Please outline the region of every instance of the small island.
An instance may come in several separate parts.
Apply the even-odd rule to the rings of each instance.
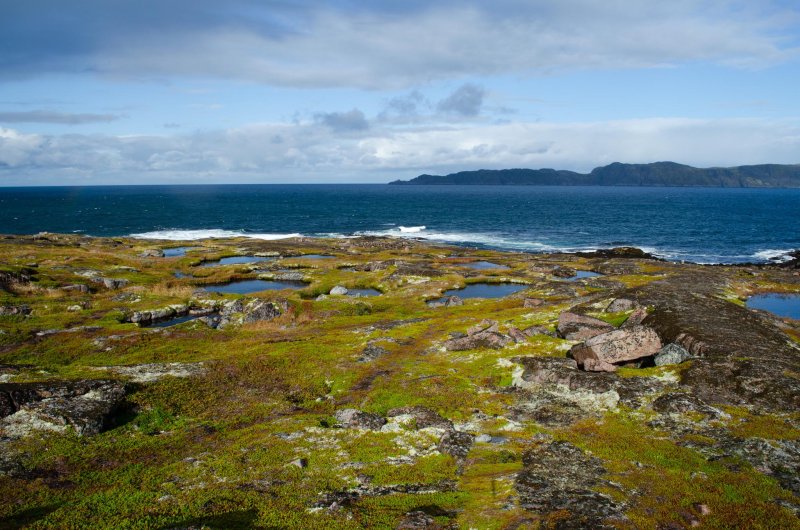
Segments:
[[[673,162],[658,162],[647,164],[627,164],[616,162],[605,166],[597,167],[587,174],[566,170],[544,169],[515,169],[463,171],[442,176],[424,174],[408,181],[398,180],[388,183],[392,185],[513,185],[544,186],[639,186],[662,187],[715,187],[738,188],[800,188],[800,164],[786,165],[770,164],[728,167],[698,168]]]

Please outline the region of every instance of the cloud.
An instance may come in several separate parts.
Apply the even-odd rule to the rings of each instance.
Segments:
[[[40,0],[29,2],[8,2],[0,19],[0,77],[12,78],[53,73],[89,73],[135,79],[186,76],[240,80],[295,87],[403,88],[438,80],[502,74],[538,75],[567,70],[641,68],[702,61],[756,68],[798,58],[798,42],[791,32],[798,22],[798,11],[780,0],[756,2],[737,0],[649,2],[574,0],[551,2],[511,0],[425,3],[413,2],[394,3],[358,1],[335,3],[308,0],[303,2],[241,0],[224,4],[211,0],[177,0],[143,8],[134,0],[107,2],[84,0],[65,4],[58,0]]]
[[[119,116],[111,114],[68,113],[44,110],[34,110],[32,111],[10,112],[4,112],[0,111],[0,123],[47,123],[56,124],[75,125],[91,123],[103,123],[118,120]]]
[[[670,160],[702,167],[765,163],[797,163],[800,150],[800,123],[791,120],[654,118],[650,119],[596,122],[556,123],[472,124],[407,128],[371,128],[358,135],[343,135],[323,123],[271,124],[171,136],[47,135],[26,134],[0,127],[0,185],[55,184],[70,176],[81,175],[83,184],[120,182],[120,177],[136,178],[136,183],[179,182],[233,182],[250,181],[311,182],[340,181],[343,173],[382,182],[395,178],[409,178],[421,173],[440,173],[477,168],[550,167],[584,171],[612,162],[647,162]]]
[[[363,112],[358,109],[354,109],[345,112],[320,113],[315,115],[315,119],[319,122],[327,126],[336,131],[359,131],[369,129],[369,124]]]
[[[452,114],[467,117],[477,116],[479,113],[483,104],[485,92],[482,88],[476,85],[468,83],[463,85],[457,89],[450,95],[437,104],[437,109],[441,112],[447,114]]]

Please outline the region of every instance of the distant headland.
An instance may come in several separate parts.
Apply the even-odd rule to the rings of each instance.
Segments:
[[[670,186],[693,187],[764,188],[800,188],[800,164],[787,165],[769,164],[729,167],[696,168],[691,166],[666,161],[646,164],[626,164],[617,162],[595,168],[588,175],[567,170],[543,169],[513,169],[464,171],[441,176],[424,174],[407,181],[399,180],[388,183],[392,185],[532,185],[555,186],[642,186],[663,187]]]

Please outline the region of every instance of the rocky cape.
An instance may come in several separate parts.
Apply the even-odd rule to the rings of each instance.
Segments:
[[[528,185],[551,186],[625,186],[678,187],[779,188],[800,188],[800,164],[789,165],[769,164],[727,167],[699,168],[666,161],[646,164],[626,164],[617,162],[593,169],[590,173],[584,174],[566,170],[544,169],[515,169],[463,171],[441,176],[424,174],[407,181],[399,180],[388,183],[392,185]]]
[[[414,240],[374,237],[264,241],[243,238],[197,240],[179,257],[163,251],[183,243],[40,233],[35,236],[0,236],[0,528],[562,528],[799,528],[800,517],[800,322],[746,307],[746,298],[764,291],[800,295],[798,261],[768,265],[709,266],[664,262],[632,247],[577,254],[527,254],[437,245]],[[503,298],[472,298],[444,293],[476,283],[514,283],[522,289]],[[214,286],[247,280],[297,279],[245,294],[214,292]],[[219,258],[269,256],[269,261],[220,265]],[[489,262],[497,268],[470,269],[473,262]],[[598,276],[577,279],[578,271],[594,271]]]

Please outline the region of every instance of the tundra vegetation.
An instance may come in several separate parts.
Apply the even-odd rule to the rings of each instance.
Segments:
[[[385,238],[256,240],[216,239],[185,243],[41,234],[0,238],[0,527],[26,528],[799,528],[800,519],[800,322],[744,307],[743,299],[758,292],[800,293],[797,266],[705,266],[664,262],[630,248],[579,255],[510,253]],[[477,283],[517,283],[525,288],[501,298],[441,298],[446,291]],[[245,294],[219,294],[202,287],[258,278],[287,287]],[[269,260],[213,265],[213,261],[232,256],[260,256]],[[569,281],[577,271],[596,271],[600,276]],[[176,256],[162,251],[179,245],[190,248]],[[351,296],[354,289],[372,289],[373,296]],[[504,267],[472,268],[480,260]]]

